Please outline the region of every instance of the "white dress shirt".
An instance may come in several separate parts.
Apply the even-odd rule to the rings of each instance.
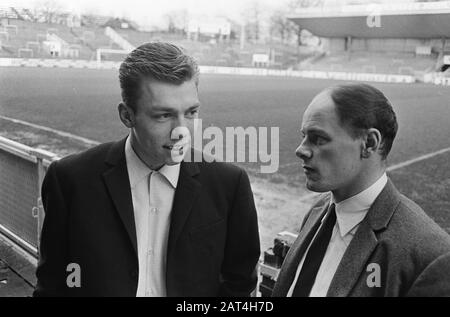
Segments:
[[[141,297],[162,297],[167,295],[166,290],[166,269],[167,249],[170,224],[170,217],[176,188],[180,170],[180,164],[171,166],[165,165],[157,171],[153,171],[137,156],[132,147],[129,136],[125,145],[125,155],[131,190],[135,221],[137,241],[139,268],[138,286],[136,296]]]
[[[376,182],[366,189],[358,194],[336,204],[332,194],[330,204],[335,202],[336,217],[336,221],[330,241],[309,296],[312,297],[325,297],[342,258],[346,250],[353,238],[360,224],[365,217],[372,204],[384,188],[387,182],[387,176],[385,172]],[[306,255],[309,250],[309,246],[301,261],[297,270],[296,275],[287,295],[289,297],[291,297]],[[315,235],[311,242],[315,239]]]

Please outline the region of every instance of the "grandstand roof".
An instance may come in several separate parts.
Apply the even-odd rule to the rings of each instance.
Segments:
[[[425,39],[446,37],[450,39],[450,2],[445,2],[438,5],[432,5],[424,3],[418,4],[419,3],[399,6],[392,5],[388,6],[384,5],[360,6],[362,5],[338,7],[340,8],[312,9],[302,10],[302,12],[288,17],[293,21],[299,25],[302,29],[306,29],[318,36],[330,38],[336,37],[340,38],[350,36],[360,38],[421,38]],[[379,17],[380,27],[374,27],[377,15]],[[368,19],[372,22],[372,27],[369,26]]]

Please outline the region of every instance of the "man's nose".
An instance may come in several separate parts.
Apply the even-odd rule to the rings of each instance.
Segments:
[[[173,121],[172,119],[172,124],[171,139],[176,141],[184,139],[190,136],[190,133],[188,123],[184,115],[178,115]]]
[[[190,132],[188,128],[186,127],[180,126],[178,126],[171,130],[171,140],[176,141],[182,140],[186,139],[190,137]]]
[[[181,139],[185,137],[188,132],[189,134],[187,122],[184,116],[177,116],[172,122],[172,133],[171,137],[174,139]]]
[[[184,115],[180,114],[181,115],[176,116],[172,123],[173,127],[171,128],[180,127],[187,127],[187,123],[186,119]]]
[[[297,148],[295,152],[296,154],[296,156],[305,161],[306,160],[310,159],[312,156],[312,151],[304,144],[305,142],[303,141]]]

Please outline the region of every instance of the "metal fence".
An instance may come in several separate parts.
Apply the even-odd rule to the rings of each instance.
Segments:
[[[33,255],[37,257],[40,234],[44,213],[40,197],[41,185],[48,165],[53,161],[59,159],[56,155],[45,150],[35,149],[0,136],[0,232]]]

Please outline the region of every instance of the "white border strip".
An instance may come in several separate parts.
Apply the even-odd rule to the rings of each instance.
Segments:
[[[96,141],[82,137],[66,132],[54,129],[40,125],[8,117],[4,116],[0,116],[0,119],[2,119],[15,123],[31,127],[49,132],[56,134],[60,136],[70,138],[87,144],[93,146],[98,145],[101,143]]]
[[[219,67],[213,66],[199,66],[201,73],[210,74],[252,75],[255,76],[276,76],[289,77],[312,78],[324,79],[365,81],[374,82],[399,83],[415,83],[417,79],[413,76],[388,74],[366,73],[338,72],[312,71],[274,70],[276,69],[253,68]],[[82,68],[105,69],[119,69],[120,63],[116,62],[101,62],[81,60],[63,60],[41,59],[2,58],[0,58],[0,66],[9,66],[16,67],[20,66],[27,67],[65,67]]]
[[[329,71],[331,72],[321,71],[305,70],[301,71],[287,70],[280,70],[260,68],[240,68],[226,67],[204,66],[200,66],[200,72],[207,74],[223,74],[234,75],[267,76],[290,77],[328,79],[352,81],[350,80],[359,81],[380,82],[389,83],[415,83],[417,79],[413,76],[388,74],[368,73],[361,73],[341,72]]]
[[[119,69],[121,62],[105,61],[74,60],[66,59],[47,59],[25,58],[0,58],[0,66],[7,67],[33,67],[54,68],[52,67],[61,68],[75,68],[98,69]]]
[[[361,81],[391,83],[414,83],[418,81],[422,81],[429,84],[450,86],[450,78],[444,77],[439,73],[431,73],[425,74],[423,79],[418,79],[414,76],[376,73],[362,73],[346,72],[305,70],[301,71],[268,69],[262,68],[243,68],[229,67],[207,66],[199,66],[201,73],[210,74],[261,76],[295,77],[354,81]],[[118,69],[120,66],[120,62],[102,61],[102,62],[83,60],[74,60],[34,59],[12,58],[0,58],[0,67],[39,67],[50,68],[54,67],[61,68],[107,69]]]

